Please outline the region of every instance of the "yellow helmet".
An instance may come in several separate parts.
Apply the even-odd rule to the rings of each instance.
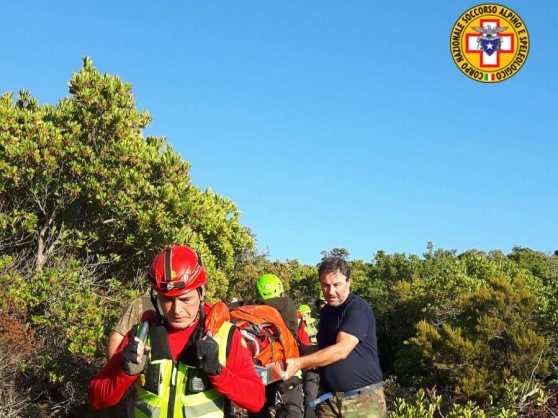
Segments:
[[[302,314],[311,314],[311,309],[308,305],[304,304],[302,304],[298,307],[298,311]]]
[[[268,299],[281,296],[284,291],[284,287],[282,282],[276,275],[272,274],[264,274],[256,281],[255,288],[257,295],[262,299]]]

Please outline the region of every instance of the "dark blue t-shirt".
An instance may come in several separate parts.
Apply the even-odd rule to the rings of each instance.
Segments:
[[[338,332],[342,331],[358,338],[359,342],[345,359],[320,368],[320,382],[327,391],[342,392],[353,390],[382,381],[383,377],[378,358],[375,317],[372,310],[368,303],[358,296],[350,293],[344,303],[336,307],[326,305],[320,312],[320,319],[317,337],[319,349],[335,344]]]

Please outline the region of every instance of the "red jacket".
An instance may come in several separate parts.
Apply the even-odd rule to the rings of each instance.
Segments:
[[[306,328],[306,324],[305,321],[301,320],[300,321],[298,332],[298,337],[301,343],[307,346],[311,346],[311,341]]]
[[[265,398],[265,388],[260,378],[256,373],[252,361],[251,354],[241,334],[235,329],[225,367],[222,368],[221,374],[209,377],[212,384],[217,390],[240,407],[252,412],[258,412],[264,404]],[[123,349],[131,338],[128,332],[113,356],[105,366],[95,375],[90,384],[89,393],[92,408],[100,409],[116,405],[128,389],[139,376],[129,376],[123,371],[121,355]],[[193,325],[183,330],[168,330],[169,336],[169,343],[173,357],[175,361],[196,327],[197,321]]]

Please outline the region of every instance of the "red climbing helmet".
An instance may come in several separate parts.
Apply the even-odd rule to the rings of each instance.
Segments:
[[[157,292],[172,297],[179,296],[191,290],[204,286],[207,282],[207,274],[199,256],[196,252],[186,245],[176,245],[167,247],[156,256],[150,268],[149,277],[152,284],[152,288]]]

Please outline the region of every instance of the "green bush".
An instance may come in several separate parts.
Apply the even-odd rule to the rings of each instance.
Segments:
[[[11,322],[4,321],[3,328],[11,338],[12,344],[19,344],[18,353],[28,352],[28,358],[22,362],[22,386],[28,388],[37,399],[46,398],[51,402],[60,402],[59,408],[71,408],[74,404],[86,402],[88,381],[92,376],[93,357],[104,355],[105,340],[111,317],[107,314],[112,308],[115,302],[111,299],[112,288],[102,287],[96,281],[93,266],[84,266],[76,260],[58,260],[55,267],[50,267],[38,272],[33,270],[25,270],[24,264],[17,266],[11,258],[4,257],[1,264],[0,281],[3,297],[2,314],[4,318],[13,318]],[[18,329],[13,326],[15,319],[21,324],[20,331],[22,335],[18,338]],[[23,343],[18,341],[25,341],[32,346],[25,351]]]
[[[533,317],[533,311],[536,303],[534,296],[530,293],[522,279],[518,279],[513,283],[503,278],[493,278],[488,280],[489,286],[461,296],[456,303],[459,313],[452,317],[447,317],[444,323],[436,325],[424,320],[420,321],[416,327],[416,336],[410,339],[400,353],[397,364],[397,371],[410,383],[430,386],[437,385],[452,389],[455,394],[482,401],[502,397],[504,390],[504,382],[512,376],[522,381],[528,380],[533,376],[543,377],[548,371],[548,361],[542,357],[548,347],[546,339],[535,332],[536,324]]]

